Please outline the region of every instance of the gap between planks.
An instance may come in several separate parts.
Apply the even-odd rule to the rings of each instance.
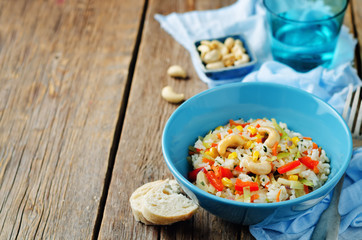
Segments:
[[[148,0],[145,0],[140,22],[139,26],[136,40],[130,63],[124,92],[118,117],[115,131],[110,152],[108,162],[108,166],[105,178],[103,189],[98,208],[96,221],[93,229],[92,240],[98,239],[101,226],[104,214],[105,207],[107,199],[113,171],[116,157],[119,145],[121,135],[123,127],[124,119],[126,112],[128,101],[130,91],[135,68],[136,64],[144,26],[145,18],[148,6]]]

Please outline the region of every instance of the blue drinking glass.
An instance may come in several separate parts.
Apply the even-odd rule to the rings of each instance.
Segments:
[[[290,66],[296,70],[302,72],[308,71],[320,65],[328,67],[333,58],[338,37],[348,3],[348,0],[264,0],[264,4],[267,10],[267,21],[269,26],[271,41],[271,48],[274,59]]]

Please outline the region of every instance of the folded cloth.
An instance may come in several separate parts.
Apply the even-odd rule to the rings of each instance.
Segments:
[[[189,52],[194,66],[199,78],[211,87],[237,81],[250,82],[254,81],[267,82],[275,82],[300,88],[316,95],[331,105],[341,114],[347,94],[348,85],[362,85],[355,70],[351,65],[354,57],[354,48],[357,41],[350,35],[348,27],[342,26],[333,60],[329,68],[318,67],[306,73],[300,73],[281,63],[272,60],[269,37],[267,33],[265,14],[265,9],[261,0],[240,0],[229,6],[214,10],[188,12],[184,13],[172,13],[166,16],[156,14],[155,18],[160,24],[162,28],[166,31]],[[208,78],[198,64],[198,54],[193,43],[198,40],[216,38],[240,33],[244,36],[255,54],[258,61],[255,71],[244,77],[216,81]],[[362,148],[355,151],[349,167],[347,171],[339,205],[339,211],[342,216],[339,239],[362,239],[362,202],[358,200],[362,193]],[[274,224],[273,216],[256,225],[250,226],[250,232],[258,239],[309,239],[320,215],[329,205],[331,193],[314,207],[293,218],[277,219],[278,223]]]

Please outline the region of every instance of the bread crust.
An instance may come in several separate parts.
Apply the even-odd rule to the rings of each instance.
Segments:
[[[196,211],[198,207],[194,202],[181,193],[181,188],[175,180],[167,180],[156,187],[145,195],[143,208],[142,213],[146,220],[154,224],[161,225],[169,225],[176,222],[186,220],[191,218]]]
[[[147,193],[148,192],[165,181],[166,180],[158,180],[156,181],[147,183],[136,189],[132,194],[129,200],[131,206],[132,212],[136,221],[140,221],[145,224],[147,225],[151,225],[152,223],[145,219],[145,218],[142,213],[143,207],[144,197]]]
[[[196,211],[198,207],[194,202],[181,193],[181,189],[178,183],[174,180],[166,179],[148,183],[136,189],[130,198],[130,203],[133,214],[136,220],[148,225],[169,225],[179,221],[183,221],[191,218]]]

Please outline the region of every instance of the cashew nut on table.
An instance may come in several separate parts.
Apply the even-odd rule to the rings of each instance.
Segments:
[[[167,101],[171,103],[178,103],[182,102],[185,98],[184,94],[182,93],[176,93],[171,86],[167,86],[163,88],[161,92],[162,97]]]
[[[172,77],[179,78],[187,78],[187,74],[186,72],[181,66],[177,65],[173,65],[169,67],[167,71],[168,75]]]

